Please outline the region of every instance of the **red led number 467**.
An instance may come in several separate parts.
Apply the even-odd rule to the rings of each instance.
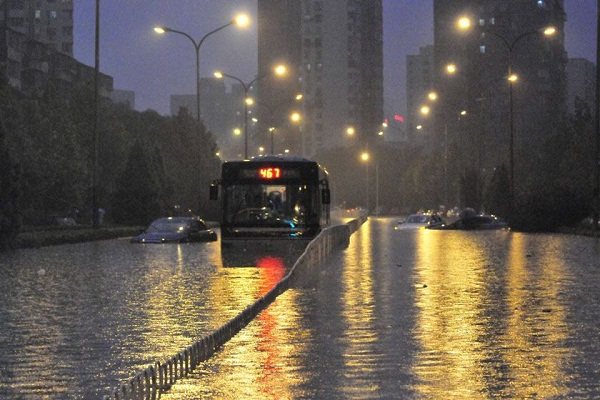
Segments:
[[[266,179],[273,179],[280,178],[281,176],[281,172],[280,168],[266,167],[268,168],[260,168],[259,170],[259,174],[261,178]]]

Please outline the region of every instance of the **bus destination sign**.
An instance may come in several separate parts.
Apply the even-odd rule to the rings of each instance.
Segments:
[[[296,179],[300,178],[300,170],[296,168],[285,168],[277,166],[262,166],[255,169],[243,169],[239,170],[239,177],[243,179],[255,179],[269,181],[269,180],[290,179]]]
[[[259,176],[260,178],[269,180],[272,179],[276,179],[281,178],[281,168],[275,167],[265,167],[259,169]]]

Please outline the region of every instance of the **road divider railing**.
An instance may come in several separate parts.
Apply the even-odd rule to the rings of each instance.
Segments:
[[[178,380],[188,376],[200,363],[207,360],[222,346],[253,320],[260,312],[266,308],[281,294],[291,287],[296,287],[304,285],[310,277],[315,276],[318,268],[335,249],[348,246],[350,235],[356,231],[367,218],[362,216],[344,225],[339,225],[324,229],[318,236],[309,243],[302,254],[294,264],[287,275],[280,281],[267,293],[219,328],[163,362],[156,362],[119,387],[110,395],[105,396],[104,400],[154,400],[159,398],[160,394],[170,389]]]

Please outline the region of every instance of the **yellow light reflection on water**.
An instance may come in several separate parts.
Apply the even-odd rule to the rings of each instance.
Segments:
[[[550,398],[568,393],[565,386],[567,378],[564,371],[569,361],[569,354],[564,345],[570,335],[567,323],[565,305],[560,301],[561,284],[567,277],[567,271],[560,249],[564,242],[550,236],[545,238],[544,245],[540,247],[527,241],[531,236],[515,233],[511,237],[507,266],[507,310],[509,314],[506,332],[501,339],[512,351],[505,351],[506,363],[512,367],[508,371],[512,385],[510,394],[515,398]]]
[[[272,399],[293,398],[297,385],[303,379],[297,373],[300,360],[289,356],[293,354],[305,354],[303,347],[309,333],[300,329],[302,316],[298,309],[297,303],[298,291],[288,290],[266,309],[252,322],[242,330],[215,355],[188,378],[177,383],[160,398],[167,399],[228,398],[259,399]],[[281,259],[276,257],[264,257],[257,260],[256,268],[235,268],[227,269],[231,278],[237,273],[254,270],[255,276],[225,281],[213,294],[220,297],[225,291],[243,293],[242,297],[249,296],[246,305],[268,292],[286,274],[286,267]],[[229,311],[217,308],[216,313]],[[225,306],[225,302],[216,302]]]
[[[342,308],[341,315],[347,326],[347,331],[352,332],[352,335],[347,335],[343,338],[345,347],[343,354],[348,379],[363,380],[369,379],[373,369],[373,358],[376,357],[375,345],[378,339],[377,330],[375,326],[375,304],[373,278],[374,268],[372,245],[371,241],[373,225],[373,221],[368,221],[353,235],[352,240],[358,241],[357,245],[351,245],[344,254],[344,263],[345,267],[342,273]],[[376,391],[378,389],[357,385],[357,387],[351,387],[343,388],[350,397],[360,397],[369,394],[355,391],[360,390]]]
[[[481,280],[482,270],[471,269],[463,254],[468,253],[477,260],[481,257],[482,250],[476,242],[469,241],[461,235],[449,236],[447,232],[420,230],[416,233],[416,262],[415,269],[416,303],[418,310],[415,336],[420,342],[421,348],[415,363],[415,375],[420,379],[416,389],[427,397],[437,398],[450,397],[473,398],[485,387],[485,382],[481,374],[480,366],[485,356],[477,346],[478,336],[482,333],[480,315],[480,304],[483,300]]]
[[[416,391],[428,398],[479,398],[488,394],[504,398],[546,398],[563,395],[566,378],[564,371],[568,358],[564,343],[569,337],[564,306],[560,301],[561,283],[566,277],[565,267],[556,248],[562,242],[526,243],[524,239],[533,237],[507,232],[488,233],[491,235],[507,235],[502,238],[464,232],[422,231],[417,232],[417,258],[414,278],[418,311],[415,335],[421,345],[415,361],[414,372],[418,379]],[[497,258],[504,252],[489,243],[502,243],[509,247],[507,258]]]

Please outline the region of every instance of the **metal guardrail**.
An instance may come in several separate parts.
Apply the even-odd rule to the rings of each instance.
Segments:
[[[265,295],[249,306],[238,315],[210,334],[205,336],[180,352],[168,359],[150,366],[119,387],[110,395],[105,396],[104,400],[150,400],[158,399],[161,393],[166,391],[180,379],[188,376],[200,363],[209,359],[219,347],[223,345],[248,324],[263,310],[269,306],[277,297],[291,287],[297,287],[305,282],[305,278],[311,274],[336,248],[348,245],[350,236],[366,221],[367,217],[361,217],[346,224],[332,227],[325,229],[314,239],[307,246],[305,250],[292,267],[289,273]]]

